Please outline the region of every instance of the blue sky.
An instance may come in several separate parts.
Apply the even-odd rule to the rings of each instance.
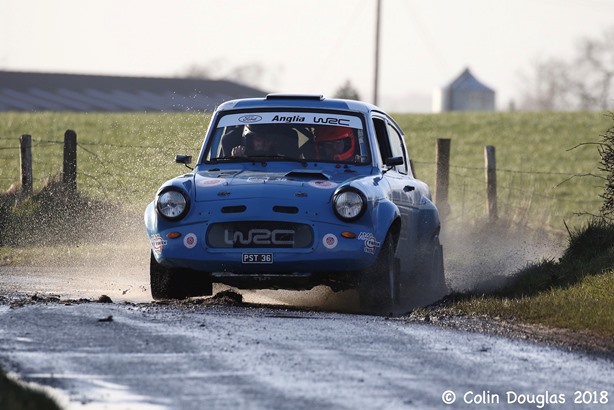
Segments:
[[[316,0],[302,1],[280,0],[87,0],[0,0],[0,70],[8,70],[165,77],[179,75],[193,65],[208,67],[213,77],[224,76],[240,67],[247,68],[249,84],[271,91],[331,94],[349,79],[364,100],[372,100],[376,0]],[[430,110],[432,90],[449,82],[467,66],[482,81],[496,90],[498,108],[505,109],[511,99],[517,99],[523,85],[521,73],[528,73],[535,62],[547,57],[571,58],[578,40],[584,37],[596,38],[614,24],[614,0],[382,0],[382,20],[379,92],[381,107],[402,112]]]

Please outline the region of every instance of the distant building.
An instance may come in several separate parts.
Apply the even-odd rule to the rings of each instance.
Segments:
[[[460,75],[447,86],[441,89],[435,91],[433,101],[433,112],[468,111],[495,111],[495,91],[482,83],[466,68]]]
[[[182,78],[152,78],[86,75],[0,71],[0,111],[56,111],[109,112],[139,111],[156,112],[182,112],[193,111],[202,112],[213,111],[215,107],[225,101],[238,98],[259,97],[266,95],[265,91],[223,80],[188,79]]]

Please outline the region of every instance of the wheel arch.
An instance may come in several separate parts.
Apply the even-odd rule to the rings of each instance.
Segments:
[[[402,225],[402,221],[400,215],[397,215],[393,220],[388,229],[387,234],[390,233],[394,242],[395,247],[398,243],[401,231]]]

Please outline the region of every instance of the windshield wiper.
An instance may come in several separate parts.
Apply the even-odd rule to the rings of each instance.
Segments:
[[[307,166],[307,160],[302,158],[297,158],[279,154],[275,154],[271,155],[257,155],[245,157],[245,159],[255,161],[260,161],[264,163],[269,160],[282,160],[287,161],[298,162],[302,164],[303,166]]]
[[[247,161],[248,159],[244,157],[237,157],[227,156],[223,156],[221,157],[217,157],[209,159],[207,162],[212,163],[216,163],[222,161]]]
[[[297,158],[279,154],[273,154],[271,155],[262,155],[240,156],[225,156],[212,158],[207,161],[209,163],[228,162],[260,162],[265,163],[270,160],[282,160],[287,161],[298,162],[302,164],[303,166],[307,166],[307,160],[302,158]]]

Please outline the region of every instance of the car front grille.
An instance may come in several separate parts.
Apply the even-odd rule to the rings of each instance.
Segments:
[[[208,247],[214,248],[307,248],[312,246],[313,240],[313,229],[308,225],[288,222],[268,221],[242,221],[239,222],[213,223],[209,228],[206,235]]]

